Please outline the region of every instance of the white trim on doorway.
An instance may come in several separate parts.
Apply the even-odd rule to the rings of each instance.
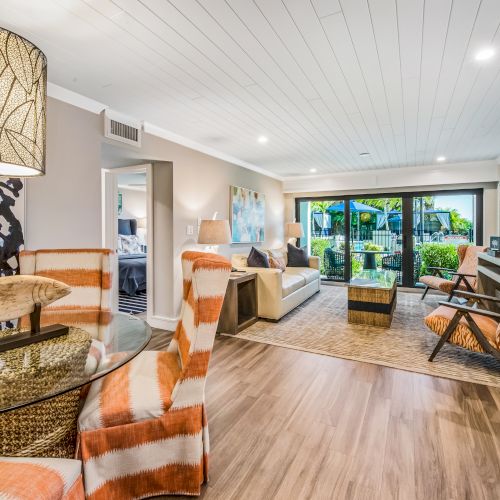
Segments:
[[[118,232],[117,224],[118,214],[118,174],[146,173],[146,185],[147,207],[146,213],[147,225],[147,316],[147,322],[153,326],[155,320],[153,315],[154,293],[154,248],[153,193],[153,185],[152,164],[142,164],[133,166],[112,168],[102,170],[102,204],[103,208],[102,213],[102,225],[103,229],[102,238],[103,247],[113,249],[116,255],[117,250]],[[113,311],[118,311],[118,259],[115,259],[113,278],[113,290],[117,292],[113,294]]]

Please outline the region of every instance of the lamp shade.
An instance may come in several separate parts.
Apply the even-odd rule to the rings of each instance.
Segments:
[[[202,220],[200,225],[198,239],[199,244],[215,245],[231,243],[231,232],[228,220]]]
[[[302,227],[301,223],[295,222],[291,223],[287,223],[286,225],[285,232],[285,236],[291,238],[300,238],[304,236],[303,228]]]
[[[21,177],[43,175],[45,172],[47,65],[46,58],[42,51],[26,39],[0,27],[0,176]]]

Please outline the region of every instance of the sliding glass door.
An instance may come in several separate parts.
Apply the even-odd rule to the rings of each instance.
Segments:
[[[296,217],[303,226],[305,236],[297,243],[302,247],[306,247],[309,253],[320,257],[322,278],[326,280],[346,281],[364,269],[395,271],[399,285],[410,286],[419,286],[419,277],[427,272],[429,266],[450,264],[445,267],[453,267],[451,260],[456,259],[456,246],[465,243],[475,243],[481,240],[482,212],[482,190],[467,191],[385,194],[354,197],[310,198],[296,200]]]
[[[477,210],[478,194],[467,193],[440,193],[413,197],[413,215],[412,226],[414,251],[420,266],[420,274],[424,275],[429,273],[428,267],[433,266],[451,268],[456,268],[458,264],[457,253],[456,249],[458,245],[469,244],[476,244],[478,223]],[[413,285],[418,284],[418,275],[414,276]]]

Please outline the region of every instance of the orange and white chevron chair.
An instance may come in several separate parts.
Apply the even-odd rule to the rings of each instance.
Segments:
[[[85,490],[89,499],[127,499],[169,494],[200,495],[202,482],[207,481],[209,441],[204,399],[205,381],[219,317],[232,265],[221,256],[198,252],[183,252],[182,265],[184,281],[183,302],[180,321],[167,351],[158,352],[150,351],[142,353],[129,363],[104,378],[93,383],[79,418],[79,451],[83,462]]]
[[[43,276],[64,282],[71,287],[72,293],[54,302],[42,310],[41,321],[42,326],[59,323],[84,329],[94,338],[102,341],[107,342],[108,326],[111,319],[111,296],[112,276],[111,263],[113,251],[105,249],[45,249],[34,251],[25,250],[20,253],[20,274]],[[25,326],[26,317],[21,324]]]
[[[40,458],[0,457],[0,499],[11,500],[81,500],[85,499],[81,471],[82,465],[79,460],[52,458]]]

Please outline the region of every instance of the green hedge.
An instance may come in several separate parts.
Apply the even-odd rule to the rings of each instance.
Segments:
[[[456,246],[452,244],[432,243],[424,243],[419,249],[422,260],[421,275],[429,275],[428,267],[442,267],[456,270],[458,267],[458,255]]]
[[[324,259],[323,257],[325,249],[331,246],[329,240],[325,239],[316,238],[311,240],[311,255],[320,257],[320,270],[321,274],[325,274],[324,265]]]

